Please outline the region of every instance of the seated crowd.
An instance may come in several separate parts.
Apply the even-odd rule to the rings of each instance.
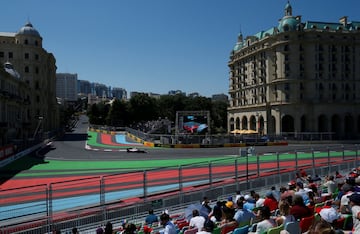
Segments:
[[[240,191],[224,200],[217,200],[212,207],[206,196],[196,210],[185,211],[183,215],[172,216],[166,211],[157,217],[151,209],[143,224],[137,225],[126,222],[119,228],[113,230],[111,224],[107,224],[106,230],[99,228],[98,233],[109,233],[130,234],[139,233],[148,234],[152,233],[167,234],[209,234],[248,233],[262,234],[269,233],[273,229],[278,229],[276,233],[293,234],[287,227],[293,226],[294,230],[298,229],[297,233],[306,233],[310,234],[321,233],[329,234],[344,233],[360,233],[360,167],[343,176],[338,171],[333,175],[329,175],[324,178],[310,176],[303,170],[296,174],[295,179],[279,189],[272,187],[262,196],[253,190],[248,194],[241,194]],[[237,232],[241,229],[246,229],[242,232]]]

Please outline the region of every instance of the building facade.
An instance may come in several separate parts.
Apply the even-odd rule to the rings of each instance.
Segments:
[[[78,91],[77,84],[78,86],[77,74],[63,73],[57,73],[56,76],[56,96],[67,101],[77,101],[78,95]]]
[[[33,138],[40,128],[42,133],[49,133],[59,128],[59,115],[57,103],[55,86],[56,82],[56,61],[52,53],[47,52],[42,46],[42,38],[39,33],[29,21],[16,33],[0,32],[0,63],[3,65],[9,62],[17,72],[21,80],[28,86],[29,94],[29,106],[26,110],[26,116],[24,127],[24,134],[23,138]],[[9,122],[9,119],[4,120]],[[8,122],[4,124],[10,124]]]
[[[360,137],[360,22],[349,22],[347,17],[340,18],[339,22],[328,22],[302,21],[301,16],[293,16],[289,1],[284,8],[284,17],[278,21],[278,25],[267,30],[245,38],[240,33],[237,42],[231,53],[229,63],[229,89],[228,128],[229,132],[236,129],[251,129],[263,134],[277,134],[306,137],[314,133],[326,135],[333,139],[352,139]]]

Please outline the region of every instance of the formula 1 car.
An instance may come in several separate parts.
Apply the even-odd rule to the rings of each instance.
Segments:
[[[146,153],[146,151],[141,149],[135,148],[127,148],[127,152],[130,153]]]

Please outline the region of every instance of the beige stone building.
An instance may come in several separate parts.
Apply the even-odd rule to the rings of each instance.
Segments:
[[[42,47],[42,38],[37,30],[28,21],[17,33],[5,32],[0,32],[0,61],[1,65],[9,63],[18,74],[19,85],[27,87],[27,92],[19,93],[21,97],[25,96],[29,103],[25,106],[21,104],[15,107],[11,111],[5,106],[8,106],[8,101],[0,96],[1,115],[2,132],[9,128],[13,121],[12,117],[14,113],[23,113],[24,119],[20,118],[16,127],[15,133],[11,133],[10,139],[7,139],[8,142],[15,137],[18,140],[26,140],[39,136],[36,134],[41,133],[43,137],[57,130],[59,126],[59,116],[58,107],[56,99],[56,62],[54,56]],[[28,99],[25,93],[29,95]]]
[[[314,138],[351,139],[360,138],[360,22],[350,22],[347,17],[341,17],[339,22],[324,22],[302,21],[301,16],[293,16],[289,1],[284,8],[284,16],[276,26],[251,36],[243,37],[240,33],[237,42],[231,53],[228,65],[230,69],[229,85],[230,103],[228,110],[228,126],[229,132],[235,129],[250,129],[255,130],[262,134],[274,134],[306,139]]]

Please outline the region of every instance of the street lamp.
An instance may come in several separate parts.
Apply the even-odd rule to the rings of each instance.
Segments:
[[[40,116],[38,118],[38,123],[33,135],[33,137],[34,139],[37,134],[42,123],[43,118],[44,117]]]

